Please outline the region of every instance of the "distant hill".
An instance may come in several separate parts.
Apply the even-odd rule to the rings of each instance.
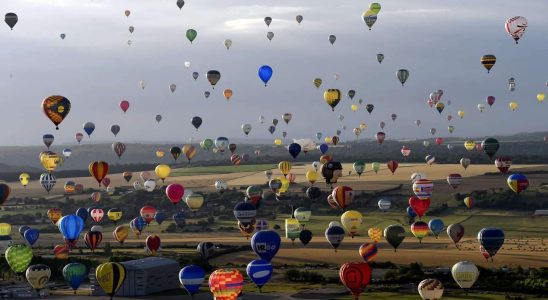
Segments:
[[[481,151],[468,151],[464,149],[463,143],[466,138],[459,137],[455,138],[447,137],[442,145],[435,144],[434,138],[428,139],[430,145],[425,147],[422,140],[386,140],[382,145],[371,139],[362,139],[355,141],[346,141],[336,146],[331,145],[328,153],[334,156],[336,160],[345,161],[363,160],[367,162],[376,161],[383,162],[394,159],[403,162],[424,162],[425,155],[435,155],[438,163],[456,163],[463,157],[469,157],[473,163],[494,163]],[[152,169],[156,164],[163,163],[172,164],[174,160],[168,150],[175,145],[182,147],[182,144],[160,144],[126,143],[126,151],[120,160],[111,149],[111,144],[104,144],[89,144],[52,146],[51,150],[61,155],[63,148],[72,148],[72,156],[64,161],[64,165],[56,172],[76,170],[87,172],[87,167],[90,161],[102,160],[109,162],[114,170],[121,170],[128,169],[133,170]],[[543,140],[548,132],[537,132],[535,133],[525,133],[508,136],[495,136],[500,142],[500,148],[496,155],[504,155],[512,157],[514,163],[527,164],[537,163],[542,164],[548,164],[548,144]],[[41,172],[42,168],[38,158],[40,152],[46,150],[44,146],[22,146],[20,147],[0,147],[0,174],[27,172],[36,173]],[[237,143],[237,148],[235,152],[241,155],[246,154],[250,155],[250,163],[276,163],[282,160],[291,160],[285,147],[261,144],[255,144]],[[222,153],[201,150],[198,144],[194,144],[198,152],[192,161],[192,165],[230,165],[230,150]],[[301,153],[296,161],[309,162],[319,159],[319,152],[315,150],[307,154]],[[402,156],[400,150],[403,145],[410,147],[412,151],[410,156],[406,158]],[[176,165],[184,166],[188,164],[185,155],[181,154]],[[165,151],[165,155],[162,159],[156,157],[156,150]],[[477,142],[481,142],[485,137],[471,138]],[[453,145],[454,149],[448,150],[447,144]],[[255,155],[255,150],[261,151],[259,156]],[[284,140],[287,145],[291,140]]]

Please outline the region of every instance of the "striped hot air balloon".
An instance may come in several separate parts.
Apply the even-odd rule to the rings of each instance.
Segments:
[[[99,185],[100,186],[101,186],[101,182],[108,174],[109,168],[109,164],[105,162],[101,161],[97,161],[90,163],[88,168],[91,175],[95,178]]]
[[[487,69],[488,73],[490,72],[491,68],[495,65],[496,61],[496,59],[495,55],[489,54],[485,55],[483,55],[480,60],[481,64]]]
[[[433,187],[434,186],[433,182],[427,179],[419,179],[413,183],[413,190],[415,194],[419,199],[423,200],[430,199],[431,195],[432,195]]]
[[[181,269],[179,273],[179,280],[185,290],[192,296],[198,291],[205,278],[205,271],[201,267],[193,265],[189,265]]]
[[[454,189],[455,189],[461,184],[463,179],[461,175],[457,173],[452,173],[454,174],[449,174],[446,179],[449,185]]]
[[[354,195],[353,189],[347,186],[339,186],[335,188],[334,188],[331,194],[334,201],[340,209],[345,209],[352,202]]]
[[[86,246],[93,252],[95,251],[101,242],[103,237],[101,232],[99,231],[90,231],[85,234],[84,239]]]
[[[378,250],[376,244],[365,243],[360,246],[359,251],[360,256],[364,259],[364,261],[368,263],[374,260],[377,255]]]
[[[123,265],[119,263],[113,262],[108,262],[100,265],[96,268],[96,277],[97,281],[103,290],[112,298],[114,295],[123,284],[126,277],[126,271]]]
[[[411,226],[411,231],[416,238],[419,239],[419,242],[422,243],[422,239],[428,234],[429,230],[428,224],[422,221],[416,221],[418,222],[414,222]]]
[[[51,173],[42,173],[39,180],[42,187],[47,191],[48,195],[49,193],[53,188],[56,183],[56,177]]]

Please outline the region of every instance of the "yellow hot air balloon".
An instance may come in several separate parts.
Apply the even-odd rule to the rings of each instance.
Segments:
[[[330,144],[332,144],[332,137],[325,137],[324,139],[325,143]]]
[[[466,150],[471,151],[475,149],[476,145],[476,143],[475,142],[471,140],[467,140],[466,142],[465,140],[464,146]]]
[[[341,222],[343,226],[351,237],[353,238],[358,232],[361,226],[363,219],[363,217],[361,213],[357,211],[353,210],[350,210],[346,212],[341,216]]]
[[[157,158],[161,158],[164,157],[165,153],[165,152],[161,150],[157,150],[156,153]]]
[[[358,109],[359,108],[358,105],[354,104],[351,105],[351,110],[354,112],[356,112]]]
[[[315,85],[318,89],[320,87],[322,83],[322,79],[320,78],[315,78],[313,81],[314,87]]]
[[[367,127],[368,126],[364,123],[361,123],[360,126],[359,126],[362,131],[366,129]]]
[[[313,170],[308,170],[310,171],[307,171],[305,176],[306,178],[312,185],[317,181],[318,177],[319,177],[317,172]]]
[[[274,143],[276,146],[281,146],[283,143],[281,139],[276,139],[275,138]]]
[[[282,184],[278,191],[281,194],[285,193],[288,189],[290,184],[290,181],[287,179],[283,177],[278,177],[277,179],[281,181]]]
[[[520,105],[516,102],[513,101],[509,103],[509,107],[513,110],[511,111],[515,111],[518,107]]]
[[[369,238],[375,243],[378,243],[381,239],[383,235],[383,233],[381,229],[376,227],[371,227],[370,229],[369,227],[368,234]]]
[[[11,233],[11,225],[7,223],[0,223],[0,236],[9,236]]]
[[[458,116],[462,119],[464,117],[465,113],[464,111],[460,110],[459,110],[457,114],[458,114]]]
[[[42,165],[46,171],[51,172],[57,169],[61,162],[61,157],[57,154],[51,151],[44,151],[40,153],[39,158]]]
[[[113,262],[109,262],[99,265],[96,269],[96,279],[99,284],[104,291],[112,298],[117,291],[122,285],[125,279],[126,275],[126,271],[123,265],[119,263]]]
[[[225,89],[223,92],[223,94],[227,101],[230,100],[231,96],[232,98],[233,92],[231,89]]]
[[[278,164],[278,168],[280,171],[284,176],[285,177],[290,171],[292,167],[292,166],[291,162],[287,161],[282,161]]]
[[[19,179],[21,184],[25,187],[27,186],[30,180],[30,175],[27,173],[22,173],[21,175],[20,173]]]
[[[336,89],[329,89],[324,92],[324,99],[327,103],[332,109],[333,112],[334,110],[334,109],[340,101],[341,99],[341,94],[340,90]]]
[[[107,218],[116,223],[118,221],[122,218],[123,214],[122,210],[118,209],[110,209],[107,213]]]
[[[169,177],[171,170],[170,166],[165,164],[161,164],[157,166],[156,165],[155,172],[158,178],[162,179],[162,183],[168,177]]]
[[[127,238],[129,234],[129,227],[124,225],[123,225],[116,227],[113,232],[113,235],[116,240],[120,243],[123,244],[123,243]]]
[[[537,98],[538,102],[542,102],[541,103],[543,102],[545,98],[545,94],[543,93],[539,93],[538,95],[537,93]]]
[[[186,196],[185,201],[185,202],[190,209],[194,212],[195,212],[200,209],[203,205],[204,201],[204,199],[203,195],[195,193]]]

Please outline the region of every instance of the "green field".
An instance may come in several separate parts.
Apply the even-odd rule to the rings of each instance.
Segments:
[[[270,169],[276,168],[276,166],[272,164],[256,164],[254,165],[241,165],[236,167],[232,166],[215,166],[199,167],[183,168],[174,170],[170,175],[171,177],[178,176],[208,175],[209,174],[228,174],[244,172],[259,172],[264,171]]]

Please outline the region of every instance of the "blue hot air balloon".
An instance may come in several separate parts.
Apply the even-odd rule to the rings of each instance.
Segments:
[[[27,243],[32,247],[36,242],[39,238],[40,234],[40,231],[37,229],[30,228],[25,231],[23,236]]]
[[[266,261],[271,261],[278,251],[281,243],[281,239],[278,233],[272,230],[263,230],[255,233],[251,240],[251,245],[254,252],[262,259]]]
[[[491,257],[495,256],[498,251],[502,246],[505,240],[504,232],[500,229],[496,228],[482,228],[478,233],[477,237],[480,244],[489,254]]]
[[[235,205],[235,206],[233,210],[234,215],[237,220],[243,225],[245,226],[249,226],[255,220],[256,214],[257,209],[255,205],[250,202],[240,202]]]
[[[205,278],[205,272],[201,267],[193,265],[184,267],[180,270],[179,275],[179,279],[185,290],[192,296],[198,291]]]
[[[275,132],[276,128],[274,125],[270,125],[268,128],[268,131],[272,134]]]
[[[252,280],[259,289],[259,290],[269,281],[271,277],[273,272],[273,268],[270,262],[261,259],[259,260],[254,260],[250,262],[247,266],[246,271],[251,280]]]
[[[291,143],[288,147],[288,151],[291,156],[295,159],[299,154],[301,151],[301,145],[297,143]]]
[[[154,220],[160,225],[165,221],[167,217],[165,212],[156,212],[154,216]]]
[[[267,65],[264,65],[260,67],[258,71],[258,75],[264,83],[266,87],[269,80],[270,80],[273,74],[273,71],[271,67]]]
[[[323,154],[327,153],[327,152],[329,148],[329,146],[327,144],[323,143],[319,146],[320,153],[321,152]]]
[[[88,138],[92,134],[95,129],[95,124],[91,122],[86,122],[83,126],[84,131],[88,134]]]
[[[144,218],[143,218],[139,216],[135,218],[131,221],[133,224],[134,228],[141,232],[147,224]]]
[[[439,234],[444,231],[444,226],[445,228],[443,221],[440,219],[433,219],[429,221],[428,226],[430,230],[435,236],[437,239],[439,235]]]
[[[83,228],[84,224],[83,219],[76,215],[66,215],[61,218],[58,222],[58,226],[61,233],[67,241],[72,242],[78,240],[80,234]]]
[[[418,215],[416,213],[409,205],[407,208],[407,213],[409,217],[414,218]]]
[[[184,212],[180,211],[173,215],[173,220],[176,225],[181,228],[184,227],[185,223],[185,216]]]
[[[24,238],[24,232],[29,229],[30,229],[30,227],[25,225],[21,226],[20,226],[18,230],[21,237]]]
[[[75,291],[77,290],[84,279],[87,278],[88,274],[86,266],[80,263],[69,263],[63,268],[62,273],[65,280],[71,287]]]
[[[81,207],[76,210],[76,215],[80,217],[83,221],[85,223],[89,215],[88,210],[85,208]]]

